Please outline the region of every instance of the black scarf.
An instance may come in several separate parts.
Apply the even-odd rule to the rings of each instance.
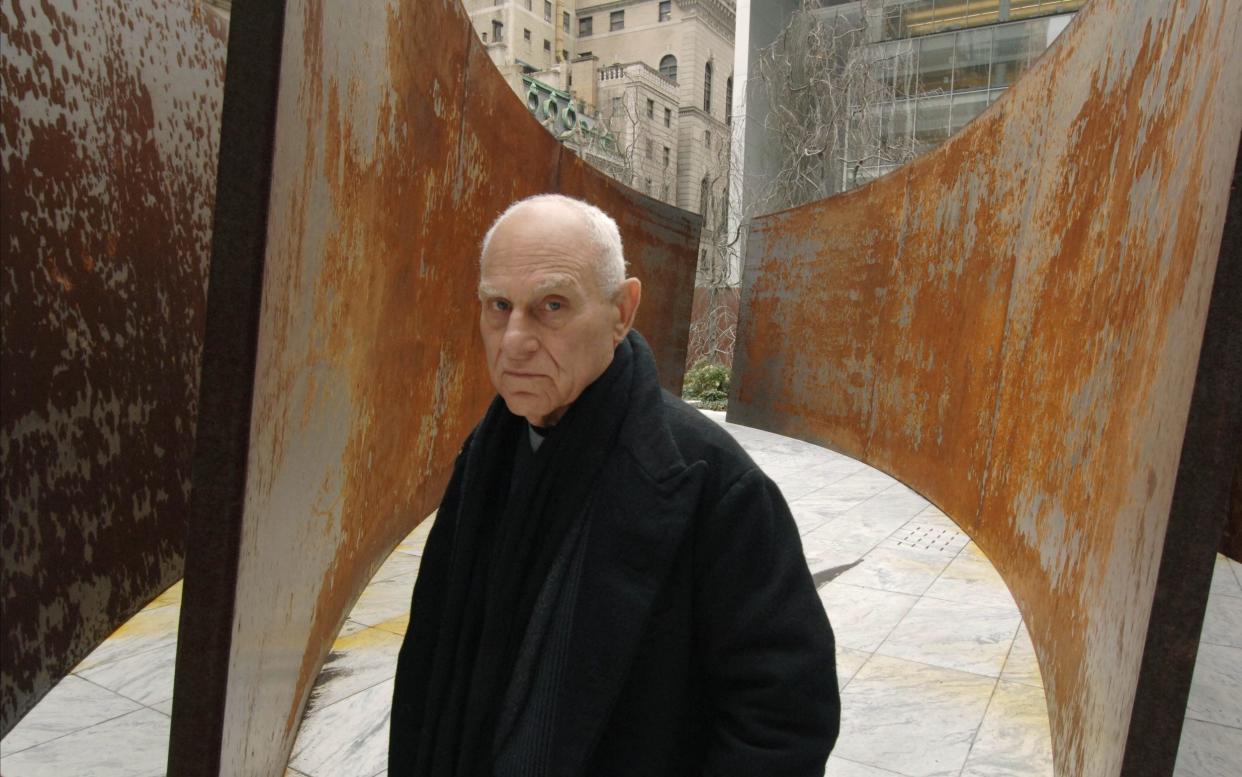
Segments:
[[[525,420],[511,414],[498,396],[468,440],[441,505],[415,587],[408,631],[399,656],[390,733],[389,774],[393,777],[479,777],[493,774],[493,742],[498,713],[536,599],[570,525],[584,516],[599,470],[616,440],[629,405],[634,379],[634,348],[628,338],[616,348],[611,365],[572,404],[519,478],[511,485],[516,445],[527,445]]]

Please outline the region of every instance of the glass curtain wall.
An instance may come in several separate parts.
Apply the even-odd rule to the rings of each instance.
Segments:
[[[962,128],[999,97],[1046,48],[1069,21],[1067,17],[1048,18],[1080,7],[1085,0],[911,0],[885,6],[881,29],[884,41],[863,47],[859,54],[893,100],[857,106],[847,132],[846,153],[840,170],[842,190],[851,188],[880,176],[934,147]]]

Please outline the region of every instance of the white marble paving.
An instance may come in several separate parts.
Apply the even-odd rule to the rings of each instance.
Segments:
[[[950,558],[936,553],[907,548],[895,548],[881,545],[865,555],[860,564],[842,574],[837,580],[850,585],[921,596],[949,564]]]
[[[835,752],[839,757],[891,770],[910,777],[927,777],[958,774],[963,766],[995,686],[994,680],[977,675],[874,654],[842,691],[842,726]]]
[[[333,704],[317,709],[316,714],[305,716],[297,738],[289,766],[311,777],[335,777],[347,775],[370,776],[384,770],[387,764],[388,726],[394,680],[390,679]]]
[[[170,718],[146,707],[132,712],[82,729],[42,744],[0,758],[0,771],[7,777],[65,777],[70,774],[79,777],[145,777],[165,774]]]
[[[146,705],[152,705],[171,699],[176,658],[176,641],[151,650],[118,659],[77,673],[81,677],[124,697]]]
[[[382,682],[392,677],[402,640],[400,636],[380,629],[364,627],[338,637],[320,672],[320,676],[313,689],[308,706],[308,712],[335,703]]]
[[[1026,624],[1021,624],[1015,637],[1000,677],[1002,681],[1013,682],[1043,688],[1042,674]]]
[[[999,678],[1021,620],[1017,608],[997,608],[925,597],[918,600],[875,652],[884,655]]]
[[[1242,648],[1242,597],[1221,595],[1206,610],[1200,638],[1201,642],[1213,645]]]
[[[141,705],[77,676],[70,675],[57,684],[47,695],[42,702],[33,709],[10,734],[0,741],[0,758],[87,727],[139,710]]]
[[[1201,721],[1219,724],[1242,729],[1242,649],[1201,643],[1192,681],[1187,707],[1187,715]]]
[[[1180,747],[1173,777],[1237,777],[1242,760],[1242,729],[1219,725],[1188,718],[1184,723]]]
[[[839,688],[844,689],[870,657],[871,653],[837,645],[836,650],[836,670]]]
[[[830,756],[826,766],[825,777],[904,777],[896,772],[838,757],[834,754]]]
[[[961,775],[965,777],[1045,777],[1053,772],[1048,713],[1043,689],[1023,684],[1002,681],[997,684]]]
[[[1042,680],[1030,638],[1005,585],[981,551],[935,506],[883,473],[845,456],[776,435],[725,424],[781,487],[794,514],[807,558],[837,637],[837,672],[843,700],[842,736],[825,772],[830,777],[1001,777],[1051,777],[1050,744]],[[140,777],[163,774],[171,703],[172,671],[180,597],[179,584],[164,593],[93,653],[0,743],[0,769],[6,777],[77,774],[93,777]],[[317,682],[296,739],[287,777],[380,777],[385,776],[388,716],[396,654],[408,623],[409,598],[431,524],[429,519],[402,541],[377,572],[344,625]],[[1220,558],[1217,562],[1176,775],[1180,777],[1236,777],[1242,750],[1242,641],[1240,565]],[[722,424],[724,414],[706,413]]]
[[[123,657],[130,657],[141,651],[151,650],[175,643],[179,624],[180,607],[161,606],[143,609],[110,636],[75,667],[73,672],[80,672]]]
[[[820,597],[830,618],[837,644],[870,653],[876,650],[918,600],[917,596],[854,586],[834,581],[820,587]]]

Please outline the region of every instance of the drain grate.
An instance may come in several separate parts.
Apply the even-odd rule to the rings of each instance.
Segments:
[[[942,526],[932,525],[908,524],[890,538],[886,544],[896,547],[919,549],[954,555],[968,543],[968,537],[960,531]]]

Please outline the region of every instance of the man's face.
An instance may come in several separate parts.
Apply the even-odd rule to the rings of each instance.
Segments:
[[[479,296],[482,304],[480,323],[492,383],[511,411],[540,427],[556,424],[569,405],[610,365],[615,348],[628,330],[634,313],[626,305],[628,286],[613,300],[607,299],[599,287],[594,262],[596,249],[588,241],[581,216],[559,204],[537,204],[517,210],[498,227],[482,258]]]

